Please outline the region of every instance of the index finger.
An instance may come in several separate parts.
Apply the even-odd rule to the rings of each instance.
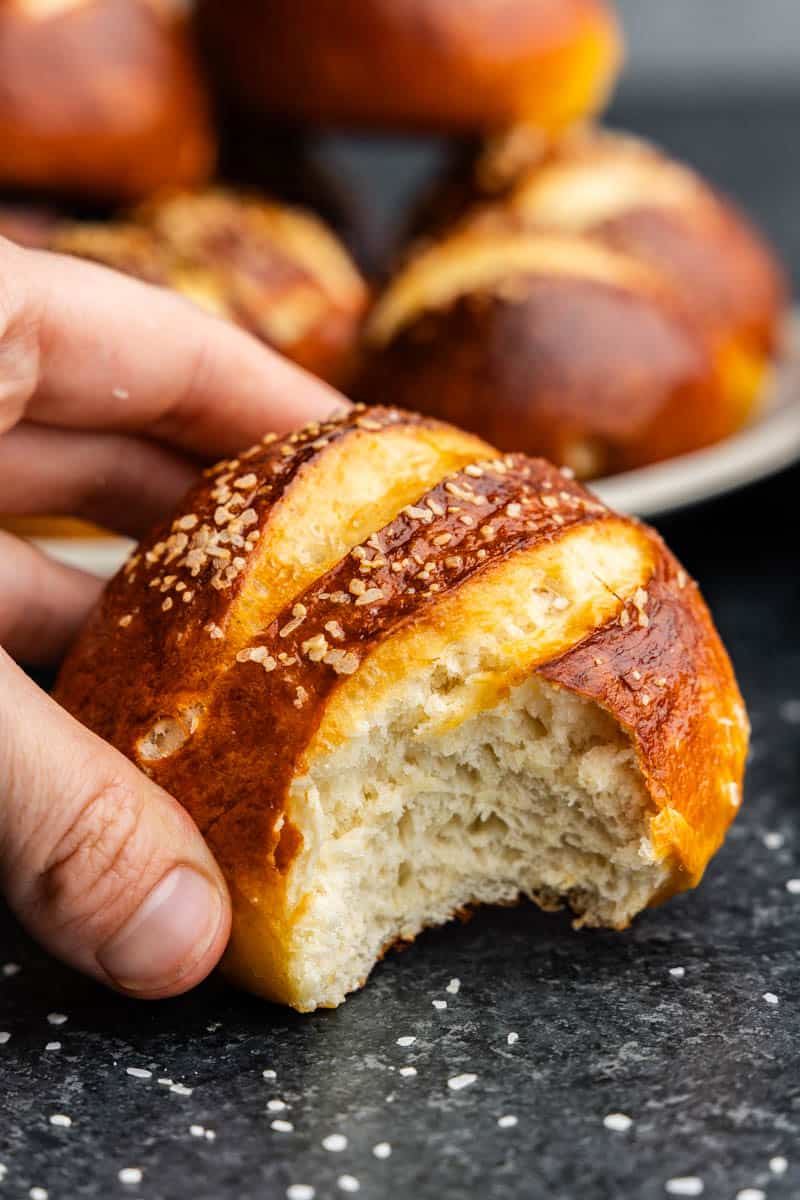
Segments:
[[[325,416],[343,402],[339,393],[288,362],[244,332],[166,290],[133,280],[106,268],[49,252],[23,250],[0,238],[0,433],[21,419],[74,429],[103,429],[144,433],[196,454],[218,456],[233,453],[271,429],[280,433]]]

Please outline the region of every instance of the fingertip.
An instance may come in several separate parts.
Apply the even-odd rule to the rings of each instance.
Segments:
[[[193,865],[180,864],[168,871],[145,898],[137,909],[97,952],[97,963],[112,987],[128,995],[146,1000],[181,995],[203,980],[217,964],[226,946],[230,931],[231,918],[229,896],[220,878],[212,877]]]

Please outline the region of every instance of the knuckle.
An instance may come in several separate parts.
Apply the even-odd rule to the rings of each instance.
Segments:
[[[146,816],[146,800],[122,780],[111,778],[94,785],[80,801],[75,817],[48,854],[38,882],[39,901],[62,928],[95,920],[139,891],[139,886],[151,867],[153,855],[142,835]]]

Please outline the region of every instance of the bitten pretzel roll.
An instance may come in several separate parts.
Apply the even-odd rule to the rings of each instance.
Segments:
[[[199,11],[207,48],[232,93],[253,108],[280,119],[316,124],[461,132],[495,129],[521,120],[553,133],[599,109],[607,98],[621,61],[621,34],[605,0],[272,0],[268,5],[262,0],[205,0]]]
[[[413,407],[461,423],[500,445],[544,454],[588,477],[633,468],[712,444],[740,428],[765,390],[766,377],[780,341],[787,291],[773,254],[747,220],[691,171],[633,137],[581,131],[550,148],[526,130],[498,139],[464,170],[451,177],[426,206],[425,240],[385,290],[368,331],[365,375],[355,394]]]
[[[161,0],[0,0],[0,184],[129,201],[143,198],[162,186],[191,186],[205,181],[212,171],[216,150],[205,94],[194,55],[184,9]]]
[[[229,975],[247,988],[305,1011],[341,1003],[388,947],[474,904],[510,902],[525,894],[546,907],[569,904],[582,924],[624,927],[644,906],[697,883],[738,808],[749,727],[731,667],[698,590],[651,530],[608,509],[546,462],[496,452],[468,435],[417,415],[363,408],[280,441],[270,440],[215,468],[167,523],[140,547],[108,590],[61,672],[57,699],[183,802],[208,840],[228,879],[234,906],[233,936],[225,961]]]

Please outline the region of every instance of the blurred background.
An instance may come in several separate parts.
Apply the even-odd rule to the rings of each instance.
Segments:
[[[675,98],[722,99],[725,95],[747,92],[763,97],[765,92],[778,93],[800,87],[800,4],[795,0],[701,0],[620,0],[619,7],[629,41],[629,57],[619,94],[625,99],[670,94]]]

